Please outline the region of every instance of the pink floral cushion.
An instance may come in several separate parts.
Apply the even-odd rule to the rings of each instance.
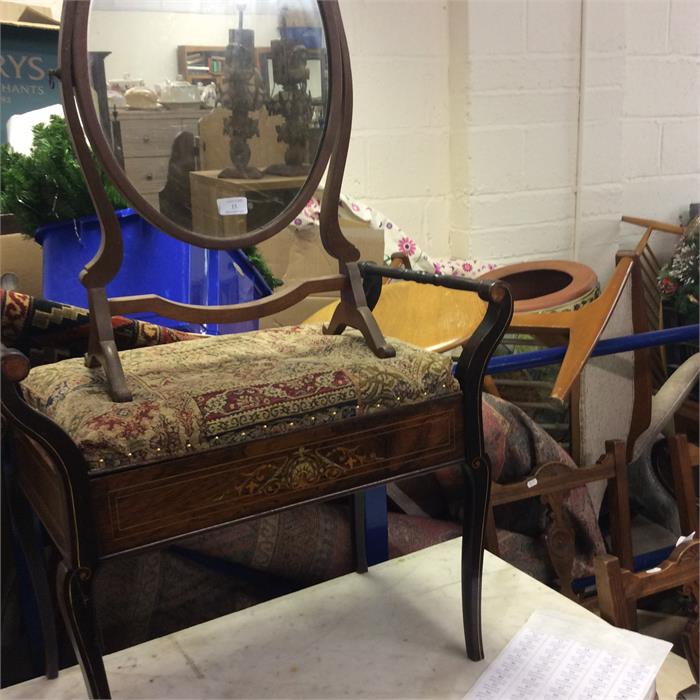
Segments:
[[[451,375],[450,359],[395,340],[396,358],[377,359],[357,332],[347,332],[339,336],[326,336],[315,326],[295,326],[129,350],[119,354],[134,401],[116,404],[109,398],[102,369],[87,369],[80,358],[34,368],[22,385],[28,403],[58,423],[82,450],[90,469],[110,468],[178,456],[376,412],[458,391],[458,385]]]

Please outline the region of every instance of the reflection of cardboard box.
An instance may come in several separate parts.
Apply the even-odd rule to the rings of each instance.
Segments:
[[[41,296],[42,288],[42,247],[33,240],[19,233],[1,235],[0,240],[0,272],[4,275],[12,272],[17,277],[16,290],[35,296]]]
[[[55,29],[59,27],[59,22],[53,18],[52,12],[49,7],[29,5],[4,0],[0,2],[0,22],[5,23],[10,23],[22,26],[37,26]]]
[[[297,231],[290,227],[257,246],[275,275],[287,283],[293,280],[310,278],[338,274],[338,264],[336,260],[327,254],[320,240],[318,227]],[[275,327],[298,324],[321,308],[337,299],[338,293],[323,293],[309,296],[301,302],[288,309],[260,320],[260,328]],[[360,259],[381,262],[383,258],[383,232],[369,228],[366,224],[342,221],[341,226],[345,235],[360,251],[361,255]]]

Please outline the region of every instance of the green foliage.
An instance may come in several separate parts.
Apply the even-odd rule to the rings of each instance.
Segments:
[[[269,286],[272,289],[283,284],[281,280],[275,277],[263,257],[255,246],[249,246],[251,247],[244,248],[243,251],[253,264]]]
[[[0,212],[14,214],[21,230],[30,236],[34,236],[36,229],[44,225],[94,215],[96,213],[78,162],[75,156],[65,120],[54,115],[47,124],[37,124],[33,130],[34,137],[30,154],[26,155],[13,151],[8,144],[1,144],[0,149]],[[269,267],[255,247],[250,247],[244,251],[272,289],[283,283],[274,277]],[[107,194],[114,208],[120,210],[129,206],[126,201],[108,180],[102,168],[97,164]]]
[[[31,237],[39,226],[96,214],[95,210],[72,147],[65,120],[54,115],[48,124],[37,124],[32,131],[34,135],[32,149],[28,156],[15,152],[6,144],[0,145],[0,211],[14,214],[21,229]],[[106,192],[115,209],[125,208],[129,205],[111,184],[98,166]]]
[[[690,222],[686,231],[678,245],[670,262],[660,270],[658,278],[659,288],[664,299],[671,303],[679,315],[689,323],[697,323],[699,315],[698,310],[698,302],[700,297],[699,270],[699,259],[700,217]]]

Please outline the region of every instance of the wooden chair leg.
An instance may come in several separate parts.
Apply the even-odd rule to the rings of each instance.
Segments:
[[[631,534],[631,522],[629,488],[626,453],[626,445],[624,441],[614,440],[616,441],[606,441],[606,454],[612,454],[615,467],[615,478],[610,480],[607,487],[610,516],[612,550],[617,555],[622,566],[629,570],[633,570],[633,556]]]
[[[488,551],[497,556],[500,556],[500,551],[493,507],[489,505],[487,511],[485,537],[485,546]]]
[[[463,470],[465,483],[462,552],[461,575],[463,622],[467,655],[471,660],[478,661],[484,658],[481,624],[481,598],[484,540],[490,485],[490,466],[487,458],[479,458],[472,464],[465,466]]]
[[[35,529],[35,518],[32,510],[23,493],[15,485],[12,489],[8,501],[12,528],[16,535],[26,562],[37,606],[44,650],[44,669],[47,679],[55,679],[58,675],[58,652],[55,613],[47,575],[46,564],[38,533]]]
[[[675,495],[678,506],[679,518],[682,534],[687,535],[693,532],[698,532],[698,511],[692,473],[692,468],[687,437],[683,434],[678,434],[668,438],[669,448]]]
[[[368,569],[366,546],[365,511],[366,511],[365,492],[359,492],[351,495],[351,522],[353,550],[355,571],[358,573],[366,573]]]
[[[81,572],[67,568],[63,561],[58,566],[56,584],[59,607],[72,645],[80,665],[89,696],[93,700],[111,698],[98,638],[92,595],[92,581],[81,576]]]
[[[630,603],[625,596],[622,578],[622,572],[619,558],[608,554],[596,556],[594,563],[598,601],[601,617],[615,626],[631,629],[636,628],[636,607],[635,602]]]

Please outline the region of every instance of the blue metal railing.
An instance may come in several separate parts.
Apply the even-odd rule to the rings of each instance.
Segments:
[[[647,332],[634,335],[623,336],[599,341],[593,349],[592,357],[614,354],[644,348],[693,340],[697,340],[700,330],[700,324],[695,324],[688,326]],[[562,360],[566,351],[566,346],[558,347],[503,356],[492,357],[487,370],[487,374],[495,374],[543,366],[556,363]]]

